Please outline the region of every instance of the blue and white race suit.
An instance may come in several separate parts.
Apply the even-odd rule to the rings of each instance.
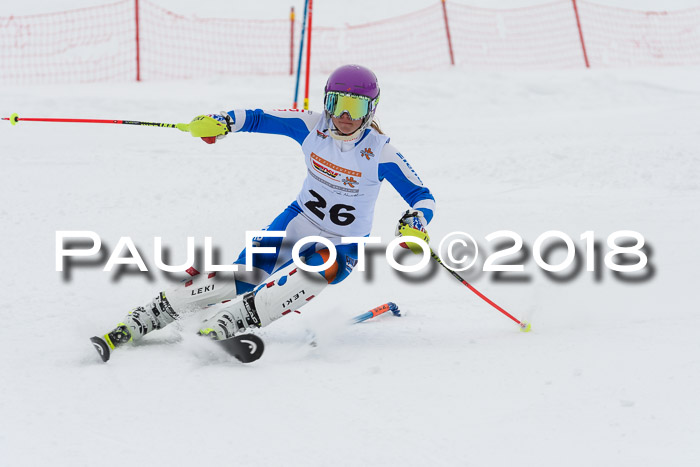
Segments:
[[[286,231],[284,243],[281,238],[263,237],[254,246],[275,247],[276,254],[253,254],[253,274],[237,274],[236,285],[238,294],[247,292],[275,271],[291,262],[291,248],[296,241],[307,236],[316,235],[329,239],[337,251],[336,266],[329,277],[329,270],[322,274],[333,284],[340,282],[350,273],[357,262],[357,244],[341,244],[341,237],[361,237],[370,235],[376,201],[382,181],[386,179],[412,208],[422,211],[428,223],[432,219],[435,206],[434,198],[403,155],[390,143],[388,137],[371,128],[367,129],[355,140],[339,141],[330,137],[328,125],[333,123],[321,113],[299,110],[267,110],[233,110],[227,113],[233,118],[232,132],[253,132],[289,136],[301,145],[307,169],[307,176],[296,199],[263,230]],[[320,253],[324,245],[310,244],[302,253],[309,265],[321,265],[327,256]],[[235,263],[245,265],[245,249]]]

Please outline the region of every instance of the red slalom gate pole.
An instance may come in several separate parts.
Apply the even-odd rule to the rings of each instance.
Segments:
[[[522,332],[528,332],[532,329],[530,323],[523,321],[521,321],[516,318],[483,294],[465,280],[458,274],[442,262],[438,255],[431,249],[431,257],[448,271],[458,280],[478,296],[493,307],[512,320],[519,325]]]
[[[304,41],[305,39],[306,23],[309,1],[310,0],[305,0],[304,7],[304,12],[301,32],[299,52],[297,66],[296,79],[294,93],[293,105],[293,109],[297,109],[298,105],[298,97],[300,77],[301,69],[302,65],[303,51]]]
[[[295,12],[294,8],[292,5],[290,16],[291,29],[290,38],[290,76],[294,75],[293,74],[294,48],[294,34]]]
[[[443,13],[446,32],[449,51],[450,58],[451,62],[451,66],[455,64],[452,44],[448,20],[446,5],[446,0],[442,0],[442,7]]]
[[[577,6],[577,0],[572,0],[572,2],[575,14],[577,25],[580,41],[582,47],[583,55],[586,67],[586,68],[590,68],[590,66],[585,45],[579,14]]]
[[[309,88],[310,66],[311,39],[312,37],[312,20],[313,0],[309,0],[308,23],[308,35],[307,48],[306,67],[305,86],[304,109],[307,110],[309,109]]]
[[[139,35],[140,31],[139,14],[139,0],[135,0],[135,33],[136,55],[136,80],[140,82],[140,39]]]

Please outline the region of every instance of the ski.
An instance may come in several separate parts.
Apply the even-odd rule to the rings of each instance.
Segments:
[[[264,341],[255,334],[248,333],[239,335],[223,340],[212,340],[213,343],[238,360],[243,363],[251,363],[261,358],[265,349]],[[125,323],[121,323],[110,333],[101,336],[95,336],[89,339],[104,363],[110,360],[112,350],[131,340],[131,334]],[[389,311],[395,316],[400,317],[402,313],[394,302],[388,302],[354,317],[351,322],[355,324],[369,320]]]
[[[243,363],[250,363],[256,361],[262,356],[265,347],[264,342],[261,338],[254,334],[242,334],[223,340],[212,341],[225,351]]]
[[[242,334],[225,340],[212,340],[213,343],[238,360],[243,363],[250,363],[259,359],[263,354],[265,346],[263,340],[255,334]],[[114,347],[110,346],[105,336],[101,337],[96,336],[89,339],[98,353],[103,362],[107,362],[111,356],[111,351]]]
[[[90,338],[90,341],[100,356],[103,362],[107,362],[111,356],[110,348],[104,338],[98,337],[97,336]]]

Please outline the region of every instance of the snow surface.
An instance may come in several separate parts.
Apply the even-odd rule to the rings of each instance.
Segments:
[[[493,274],[464,273],[477,288],[519,318],[532,321],[533,331],[527,334],[440,269],[406,278],[391,270],[378,252],[368,273],[355,272],[343,284],[327,290],[306,307],[262,331],[268,349],[261,361],[245,366],[218,352],[193,334],[200,320],[197,316],[148,337],[141,345],[119,351],[107,365],[99,361],[87,338],[110,329],[133,307],[142,304],[173,281],[154,269],[152,238],[159,235],[172,252],[171,263],[184,262],[185,237],[213,236],[223,264],[237,258],[247,230],[262,228],[295,197],[305,174],[297,143],[282,137],[239,133],[211,146],[176,130],[127,126],[0,122],[0,263],[5,271],[0,333],[0,466],[187,465],[218,463],[246,466],[468,465],[519,466],[697,466],[700,462],[700,320],[697,309],[698,230],[700,226],[700,68],[485,73],[466,70],[380,75],[382,98],[378,113],[382,126],[435,194],[439,208],[429,230],[435,243],[457,229],[473,234],[488,254],[494,248],[483,237],[504,228],[521,234],[529,248],[545,230],[562,230],[572,237],[583,259],[581,233],[591,230],[603,245],[610,232],[629,229],[641,232],[652,249],[648,280],[624,283],[600,263],[597,274],[581,270],[568,282],[554,282],[537,268],[530,254],[524,263],[529,282],[496,282]],[[198,114],[239,107],[288,107],[294,82],[287,76],[188,82],[3,87],[0,91],[1,116],[98,118],[185,123]],[[102,273],[104,261],[72,269],[69,279],[55,270],[55,231],[92,229],[102,237],[107,256],[122,235],[132,237],[153,273]],[[380,194],[373,233],[388,242],[405,205],[389,185]],[[391,299],[401,307],[404,317],[383,316],[359,325],[344,324],[353,316]],[[57,10],[65,2],[15,2],[4,11],[24,15],[38,5]],[[324,76],[312,76],[311,108],[319,108]],[[691,6],[691,1],[661,2],[661,9]],[[387,3],[373,2],[379,15],[390,16]],[[419,2],[400,2],[407,12],[425,6]],[[361,22],[357,7],[348,13],[347,22]],[[242,10],[259,18],[252,3]]]
[[[196,465],[214,462],[235,465],[457,465],[582,466],[697,465],[700,460],[700,349],[697,286],[699,211],[700,72],[696,69],[577,71],[553,73],[478,73],[457,69],[439,73],[382,74],[381,124],[435,194],[439,208],[429,231],[435,241],[455,230],[469,231],[488,250],[485,234],[506,228],[520,233],[530,247],[538,235],[553,228],[567,232],[582,249],[581,232],[593,230],[600,241],[616,230],[638,230],[652,247],[653,278],[640,283],[623,283],[603,267],[600,281],[584,270],[566,284],[547,279],[530,257],[524,264],[529,283],[496,283],[492,274],[465,274],[478,289],[518,317],[533,321],[533,332],[527,334],[440,269],[418,281],[403,280],[376,254],[370,274],[355,273],[301,310],[263,330],[268,348],[262,360],[244,367],[192,335],[200,320],[194,318],[150,336],[140,345],[118,352],[107,365],[99,361],[87,338],[108,330],[130,310],[172,283],[161,273],[116,275],[100,271],[103,264],[74,268],[68,281],[55,268],[55,230],[93,230],[103,238],[108,255],[121,236],[130,236],[153,267],[152,239],[159,234],[172,251],[172,264],[184,261],[185,236],[213,236],[224,264],[236,258],[247,230],[263,227],[293,199],[305,174],[296,142],[282,137],[237,133],[211,146],[176,130],[109,125],[21,123],[0,125],[2,163],[0,221],[4,306],[0,313],[0,464],[4,466],[59,465]],[[218,81],[2,88],[0,113],[25,116],[141,119],[145,121],[186,121],[200,113],[236,107],[274,108],[289,105],[293,81],[286,76]],[[380,194],[373,234],[388,240],[405,205],[389,185]],[[385,316],[351,327],[344,321],[389,299],[399,304],[404,317]],[[312,107],[318,106],[324,77],[314,77]],[[308,345],[312,332],[318,345]]]

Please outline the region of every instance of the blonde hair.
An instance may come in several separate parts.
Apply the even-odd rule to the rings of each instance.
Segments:
[[[384,135],[384,133],[381,129],[377,120],[373,120],[371,124],[371,127],[377,131],[380,134]]]

